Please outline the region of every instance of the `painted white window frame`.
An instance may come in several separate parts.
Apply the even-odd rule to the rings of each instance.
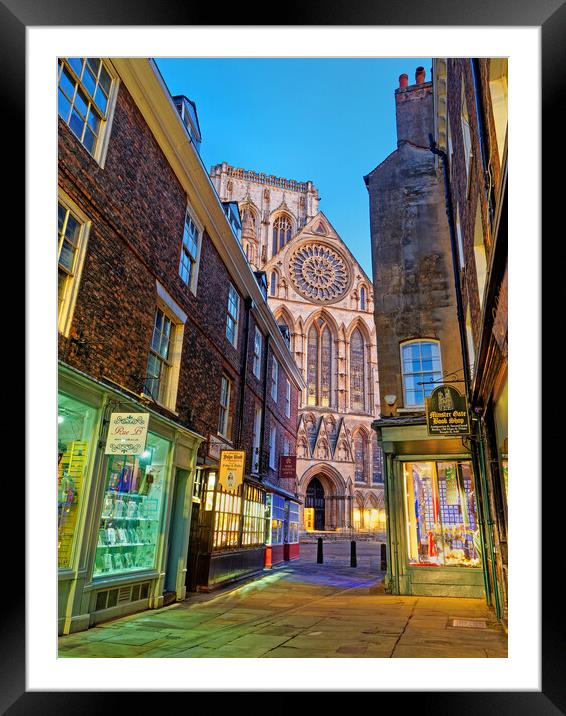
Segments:
[[[263,344],[263,337],[261,332],[257,326],[255,328],[254,343],[253,366],[252,370],[254,375],[259,379],[261,378],[261,360]]]
[[[239,318],[240,304],[240,297],[234,286],[230,282],[229,289],[227,307],[226,330],[226,337],[234,347],[237,347],[238,341]],[[231,308],[232,302],[235,307],[235,312],[231,313]],[[236,297],[234,301],[230,301],[232,297]]]
[[[291,416],[291,388],[290,381],[286,378],[286,383],[285,406],[285,416],[290,419]]]
[[[406,409],[425,409],[425,404],[426,396],[424,396],[425,386],[422,386],[423,394],[423,403],[407,403],[407,390],[405,380],[406,375],[413,375],[421,373],[438,373],[442,379],[442,354],[440,341],[432,338],[419,338],[405,341],[400,344],[400,362],[403,396],[403,407]],[[428,343],[435,344],[438,348],[438,358],[440,365],[439,370],[422,370],[415,373],[411,372],[410,374],[405,372],[403,362],[403,350],[406,346],[418,344]],[[434,385],[432,389],[441,384],[439,383]]]
[[[58,201],[81,225],[74,260],[72,273],[65,271],[68,275],[66,282],[65,295],[60,307],[58,307],[58,331],[68,337],[72,321],[86,253],[87,244],[92,222],[64,191],[59,190]],[[61,240],[58,235],[58,255],[60,250]]]
[[[276,448],[277,426],[272,423],[270,428],[269,451],[269,468],[276,470]]]
[[[168,362],[169,363],[167,384],[160,401],[153,396],[148,396],[172,412],[176,412],[176,403],[178,388],[183,345],[184,331],[187,315],[169,294],[160,282],[156,280],[156,289],[157,297],[155,314],[159,308],[172,324],[172,331],[170,336]],[[147,376],[147,361],[146,363],[146,378]]]
[[[181,250],[179,264],[179,274],[184,283],[188,286],[190,290],[195,296],[197,292],[198,278],[202,245],[202,241],[204,230],[203,225],[198,220],[194,211],[189,204],[187,204],[183,226],[183,234],[181,240]],[[183,265],[183,259],[185,255],[185,243],[184,242],[185,228],[187,224],[187,219],[191,221],[197,231],[196,250],[196,254],[193,261],[188,250],[186,253],[189,255],[190,270],[189,268],[189,281],[187,282],[181,273],[181,269]]]
[[[95,145],[92,152],[84,145],[82,141],[69,126],[69,121],[58,114],[68,127],[71,132],[80,144],[99,165],[104,168],[112,126],[120,81],[117,73],[112,64],[108,59],[102,58],[98,58],[111,78],[111,83],[109,91],[107,108],[104,116],[100,121],[100,127]],[[79,84],[85,93],[90,96],[90,95],[67,58],[61,57],[59,60]],[[71,106],[74,106],[74,102],[75,96],[73,96]],[[84,73],[84,63],[82,72]],[[58,67],[58,77],[60,72]]]
[[[222,373],[221,386],[219,401],[220,404],[218,426],[218,434],[227,440],[231,440],[231,436],[228,429],[230,421],[229,421],[232,393],[232,381],[226,373]],[[226,394],[223,403],[223,396],[225,392]],[[223,388],[226,384],[226,390]]]
[[[272,360],[271,379],[271,397],[274,402],[277,402],[278,394],[278,383],[279,365],[277,359],[273,356]]]

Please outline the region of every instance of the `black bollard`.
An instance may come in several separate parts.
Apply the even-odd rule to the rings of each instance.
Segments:
[[[386,544],[385,546],[384,542],[382,545],[381,543],[381,571],[386,571],[387,569]]]
[[[357,567],[356,547],[356,543],[355,541],[351,541],[351,549],[350,566],[353,567]]]
[[[317,541],[317,564],[322,564],[323,562],[323,541],[321,537],[319,537]]]

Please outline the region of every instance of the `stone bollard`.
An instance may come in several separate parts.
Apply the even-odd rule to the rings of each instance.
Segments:
[[[322,564],[323,562],[323,540],[320,536],[317,541],[317,564]]]
[[[350,566],[353,567],[357,567],[356,545],[356,541],[351,541],[351,547]]]
[[[381,571],[386,571],[387,569],[386,544],[381,544]]]

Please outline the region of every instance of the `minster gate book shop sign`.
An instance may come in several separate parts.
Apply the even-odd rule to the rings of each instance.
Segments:
[[[468,407],[466,397],[460,394],[458,390],[449,385],[443,385],[434,389],[431,394],[426,400],[426,413],[427,429],[429,436],[461,436],[470,434]]]
[[[110,417],[106,443],[105,454],[118,455],[140,455],[145,449],[149,418],[149,413],[112,413]]]

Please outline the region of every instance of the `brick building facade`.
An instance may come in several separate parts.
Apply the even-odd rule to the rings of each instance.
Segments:
[[[478,445],[481,485],[486,511],[486,560],[488,568],[488,599],[501,619],[507,619],[507,471],[508,449],[507,406],[507,288],[508,284],[507,261],[507,85],[508,67],[506,58],[438,58],[433,63],[435,91],[435,139],[449,170],[449,188],[456,247],[456,258],[462,301],[462,311],[466,337],[465,349],[469,371],[470,406],[475,416],[474,433]]]
[[[376,333],[372,324],[373,292],[372,283],[324,214],[318,210],[318,191],[310,181],[302,182],[237,168],[223,163],[212,167],[210,175],[222,200],[237,202],[242,216],[242,245],[251,266],[265,271],[269,284],[269,304],[285,334],[305,383],[300,399],[296,457],[299,494],[305,503],[301,524],[306,531],[333,531],[354,530],[371,534],[383,531],[385,526],[381,453],[370,427],[372,419],[379,413],[379,386],[377,378]]]
[[[183,598],[197,567],[204,587],[215,563],[214,584],[221,582],[224,572],[216,556],[228,552],[248,555],[240,573],[263,567],[266,530],[266,493],[297,505],[294,480],[279,484],[278,455],[295,451],[298,397],[303,381],[267,303],[266,295],[243,255],[238,238],[199,158],[200,129],[194,111],[191,125],[178,110],[193,106],[183,97],[174,104],[153,62],[145,60],[62,59],[59,70],[59,456],[58,483],[59,503],[60,631],[67,633],[128,611],[162,605],[167,598]],[[106,454],[104,447],[115,414],[128,414],[130,422],[142,421],[149,433],[143,454]],[[224,496],[217,479],[220,449],[246,449],[245,481],[232,496]],[[279,368],[274,400],[267,389],[274,361]],[[230,531],[217,516],[220,503],[230,515]],[[204,506],[217,520],[206,528],[201,523]],[[208,572],[198,565],[198,552],[208,552]],[[268,456],[261,464],[248,446]],[[182,506],[193,503],[192,515]]]

